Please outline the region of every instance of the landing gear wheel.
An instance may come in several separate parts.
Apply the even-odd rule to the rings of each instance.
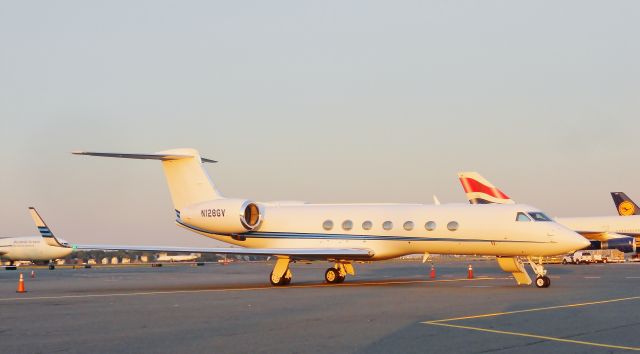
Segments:
[[[334,268],[329,268],[325,273],[325,281],[330,284],[342,282],[340,280],[341,277],[338,270]]]
[[[281,277],[278,281],[274,281],[274,277],[273,272],[271,272],[270,277],[270,283],[274,286],[284,286],[290,284],[290,283],[292,279],[291,273],[288,269],[284,276]]]
[[[538,278],[537,276],[535,283],[538,288],[546,288],[550,286],[550,278],[546,276],[539,276]]]
[[[291,283],[292,279],[292,272],[288,269],[283,277],[284,280],[283,285],[289,285]]]
[[[340,283],[344,282],[344,281],[346,278],[346,276],[341,275],[340,274],[338,279],[337,279],[336,283]]]

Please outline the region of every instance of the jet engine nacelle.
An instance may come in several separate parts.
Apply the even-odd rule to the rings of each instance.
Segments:
[[[619,234],[609,233],[606,235],[610,238],[604,241],[591,241],[591,246],[586,249],[616,249],[624,253],[636,252],[636,247],[635,238],[633,237],[623,235]]]
[[[183,223],[208,232],[219,234],[233,234],[244,233],[253,230],[258,227],[262,219],[262,212],[257,204],[248,200],[236,199],[221,199],[190,205],[180,210],[180,218]]]

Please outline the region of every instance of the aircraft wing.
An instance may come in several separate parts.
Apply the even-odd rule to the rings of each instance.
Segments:
[[[219,248],[175,247],[159,246],[138,246],[116,245],[72,245],[73,250],[92,250],[115,251],[133,251],[156,252],[208,253],[213,254],[251,255],[272,256],[287,256],[293,259],[316,260],[338,259],[361,260],[365,260],[374,256],[374,251],[367,249],[345,248],[344,249],[322,248],[255,248],[231,248],[227,247]]]

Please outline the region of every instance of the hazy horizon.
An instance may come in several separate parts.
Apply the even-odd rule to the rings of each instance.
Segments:
[[[640,203],[635,144],[640,126],[640,21],[640,2],[542,1],[533,3],[500,1],[424,2],[361,1],[317,3],[244,1],[231,3],[150,1],[93,3],[32,1],[0,4],[0,116],[3,124],[0,133],[2,166],[0,236],[37,235],[26,208],[34,205],[56,235],[75,243],[102,243],[212,246],[216,242],[174,226],[173,210],[159,162],[72,156],[71,150],[150,152],[180,147],[196,147],[204,156],[221,161],[205,167],[223,195],[264,201],[299,200],[314,202],[389,202],[432,203],[432,194],[444,202],[467,202],[455,173],[475,169],[518,202],[533,205],[554,216],[616,215],[609,192],[623,191]]]

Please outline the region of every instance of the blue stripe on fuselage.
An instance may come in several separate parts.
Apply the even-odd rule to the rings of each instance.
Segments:
[[[240,234],[242,237],[249,238],[276,239],[289,239],[293,240],[312,239],[335,240],[355,240],[378,241],[387,241],[440,242],[444,241],[451,242],[484,242],[507,243],[539,243],[541,244],[553,242],[538,241],[504,240],[477,239],[429,237],[402,236],[368,235],[336,234],[310,233],[273,232],[272,232],[249,232]],[[218,234],[188,225],[178,220],[175,221],[181,225],[197,232],[214,235],[231,236],[229,235]]]

